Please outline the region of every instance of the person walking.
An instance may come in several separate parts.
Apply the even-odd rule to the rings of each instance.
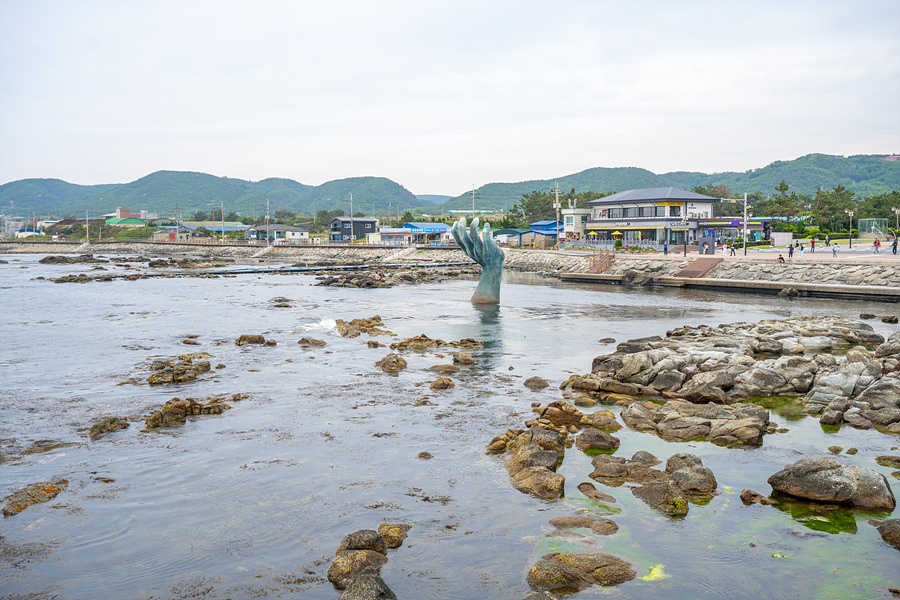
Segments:
[[[828,234],[826,234],[825,243],[826,247],[830,246],[830,235]]]
[[[664,256],[667,256],[668,254],[668,244],[667,240],[663,242],[663,246]]]
[[[733,241],[730,245],[730,256],[735,256],[735,245]]]
[[[872,246],[873,250],[873,254],[877,254],[878,252],[878,250],[877,239],[873,241]]]
[[[816,239],[814,238],[812,238],[810,242],[811,252],[812,253],[816,252],[815,251],[815,247]]]
[[[833,246],[832,244],[832,249],[833,257],[836,258],[838,249],[838,245],[836,242]]]
[[[798,248],[799,253],[798,258],[802,260],[803,256],[804,247],[801,243]]]
[[[793,258],[794,247],[791,243],[788,247],[788,258],[791,259]]]
[[[895,256],[897,254],[898,244],[898,239],[896,236],[892,244],[892,252]]]

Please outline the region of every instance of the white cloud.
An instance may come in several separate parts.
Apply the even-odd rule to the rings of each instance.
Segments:
[[[242,178],[289,177],[310,184],[361,174],[388,176],[417,193],[462,193],[474,184],[561,176],[594,166],[640,166],[655,170],[743,170],[813,152],[843,154],[900,152],[900,35],[900,5],[890,1],[746,2],[384,2],[118,1],[0,0],[0,183],[26,177],[57,177],[82,184],[131,180],[158,169],[196,170]]]

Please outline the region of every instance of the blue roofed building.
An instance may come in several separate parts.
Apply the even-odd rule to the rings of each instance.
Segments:
[[[435,222],[409,222],[400,226],[398,229],[408,230],[411,235],[411,242],[415,244],[438,244],[448,242],[451,237],[451,227],[445,223]]]

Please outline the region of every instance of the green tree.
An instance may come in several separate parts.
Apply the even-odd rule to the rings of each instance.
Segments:
[[[402,215],[400,221],[400,225],[408,223],[414,221],[415,219],[414,215],[409,211],[405,211]]]
[[[198,211],[193,214],[191,220],[196,221],[206,221],[207,219],[207,214],[203,211]]]
[[[295,212],[285,209],[280,209],[275,212],[274,217],[274,222],[281,223],[285,223],[290,221],[296,216]]]

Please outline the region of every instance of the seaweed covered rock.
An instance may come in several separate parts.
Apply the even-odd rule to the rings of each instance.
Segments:
[[[150,429],[164,427],[174,427],[184,425],[189,416],[219,414],[232,408],[226,401],[239,401],[246,398],[246,394],[235,394],[227,397],[209,397],[204,401],[193,398],[180,399],[176,397],[166,402],[160,410],[153,413],[145,420],[145,426]]]
[[[407,368],[407,363],[404,358],[397,354],[391,353],[376,362],[376,366],[380,367],[384,371],[390,373],[396,373],[400,370]]]
[[[14,492],[6,498],[6,505],[2,511],[3,516],[8,517],[16,515],[22,511],[35,504],[46,502],[51,500],[68,487],[69,483],[68,479],[58,479],[56,480],[40,483],[32,484]]]

